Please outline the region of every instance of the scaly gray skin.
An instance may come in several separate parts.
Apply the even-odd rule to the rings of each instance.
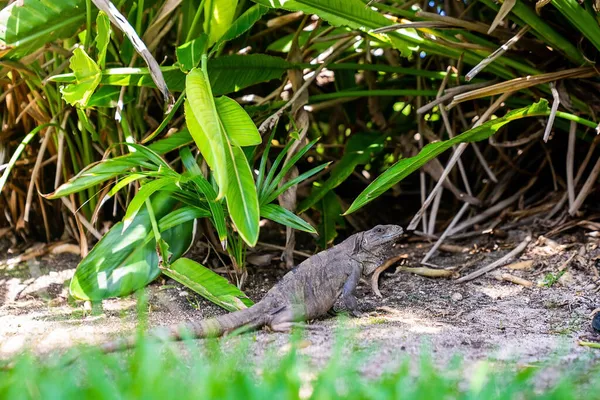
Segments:
[[[202,338],[219,336],[240,328],[256,329],[267,325],[273,331],[287,332],[296,322],[310,320],[324,315],[331,309],[340,295],[344,305],[352,315],[359,315],[355,290],[361,276],[368,276],[389,257],[394,243],[403,233],[401,226],[391,225],[380,225],[368,231],[358,233],[328,250],[319,253],[307,259],[287,274],[267,293],[263,299],[251,307],[225,315],[177,326],[155,329],[149,334],[168,340],[180,340],[184,338]],[[135,338],[131,337],[104,344],[102,348],[104,352],[112,352],[134,347]]]

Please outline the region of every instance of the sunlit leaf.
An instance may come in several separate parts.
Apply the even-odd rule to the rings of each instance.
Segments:
[[[4,1],[0,13],[0,58],[12,58],[17,59],[33,52],[46,44],[61,38],[71,37],[85,21],[85,0],[62,0],[58,1],[38,0],[24,0],[22,1],[15,1],[6,6]]]
[[[101,72],[97,64],[87,54],[82,47],[76,47],[70,60],[70,67],[74,72],[76,82],[60,88],[66,102],[72,105],[77,105],[85,107],[99,83],[101,79]]]
[[[269,8],[261,5],[257,4],[248,9],[233,22],[227,30],[221,37],[219,40],[219,43],[235,39],[236,38],[248,30],[265,14],[269,11]]]
[[[192,136],[206,161],[213,172],[219,188],[218,198],[223,197],[228,186],[227,161],[225,154],[226,141],[222,127],[212,94],[211,88],[205,73],[200,69],[193,69],[188,75],[186,81],[187,99],[185,105],[186,122]]]
[[[226,199],[230,217],[234,223],[237,229],[239,234],[248,245],[254,246],[258,240],[259,230],[259,221],[260,217],[258,197],[256,191],[254,179],[248,162],[242,150],[237,146],[233,145],[229,145],[227,150],[227,166],[229,178]]]
[[[185,258],[180,258],[163,270],[166,275],[188,287],[207,299],[212,302],[230,311],[234,311],[246,308],[254,304],[241,290],[231,284],[224,278],[198,263],[192,260]]]
[[[200,62],[202,54],[206,53],[206,46],[208,38],[206,34],[201,34],[199,37],[184,44],[178,47],[176,50],[177,59],[181,66],[184,70],[188,71],[198,66]]]
[[[209,33],[209,46],[217,42],[230,27],[234,18],[238,0],[206,0],[204,3],[204,14],[206,17],[204,23],[204,31]]]
[[[226,133],[233,143],[239,146],[251,146],[260,144],[262,139],[255,124],[247,113],[236,101],[224,96],[215,99],[215,103],[218,114]]]
[[[127,295],[138,289],[143,287],[156,278],[160,273],[153,234],[147,210],[144,206],[137,214],[131,225],[123,232],[123,222],[117,223],[94,247],[78,266],[70,284],[70,294],[79,300],[92,300],[96,301],[112,297]],[[159,229],[162,237],[168,244],[173,259],[177,259],[189,248],[193,236],[194,224],[193,219],[186,220],[179,218],[169,225],[168,230],[162,220],[173,217],[165,216],[171,213],[177,202],[174,198],[167,193],[157,193],[151,201],[155,217],[159,220]]]
[[[102,69],[104,68],[107,49],[109,44],[111,31],[110,21],[107,15],[103,12],[99,12],[96,20],[97,26],[97,35],[95,40],[98,53],[97,59],[99,67]]]

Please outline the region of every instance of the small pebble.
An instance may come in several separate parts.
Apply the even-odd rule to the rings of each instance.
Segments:
[[[179,294],[180,297],[187,297],[189,295],[187,291],[180,291]]]
[[[452,301],[453,301],[457,302],[462,300],[463,298],[462,294],[458,292],[454,292],[451,297]]]
[[[585,290],[590,291],[596,289],[596,284],[594,283],[592,283],[585,286]]]

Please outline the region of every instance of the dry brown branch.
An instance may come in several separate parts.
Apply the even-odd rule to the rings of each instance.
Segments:
[[[532,287],[534,283],[530,281],[523,278],[518,277],[514,275],[506,273],[499,273],[494,275],[494,277],[498,280],[502,281],[506,281],[520,285],[526,287]]]
[[[527,235],[526,237],[520,244],[507,254],[496,261],[486,266],[481,268],[476,271],[461,278],[455,281],[457,283],[461,283],[466,282],[472,280],[493,270],[499,267],[504,265],[522,252],[523,252],[532,239],[531,235]]]
[[[574,68],[561,71],[536,75],[531,75],[510,80],[455,96],[453,100],[448,107],[449,109],[462,102],[504,93],[518,91],[542,84],[563,79],[578,78],[587,78],[597,76],[598,73],[595,67],[582,67],[578,68]]]
[[[455,271],[443,269],[439,269],[424,267],[398,267],[396,272],[406,272],[421,276],[432,278],[452,278],[458,275]]]

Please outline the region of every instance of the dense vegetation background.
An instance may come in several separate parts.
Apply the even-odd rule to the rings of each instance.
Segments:
[[[447,238],[503,232],[536,221],[550,231],[578,221],[571,218],[598,210],[593,198],[600,169],[596,114],[598,103],[596,61],[600,47],[600,30],[595,2],[570,0],[493,2],[489,0],[444,2],[336,0],[120,0],[112,5],[105,0],[11,1],[0,11],[1,165],[0,223],[21,242],[77,240],[83,259],[70,286],[74,298],[96,300],[129,293],[155,279],[162,271],[227,309],[236,309],[252,303],[243,294],[246,249],[257,244],[260,234],[278,237],[288,266],[294,265],[295,230],[302,246],[327,248],[341,235],[382,222],[402,224],[440,244]],[[192,242],[195,223],[216,252],[228,255],[236,277],[235,287],[197,262],[181,257]]]

